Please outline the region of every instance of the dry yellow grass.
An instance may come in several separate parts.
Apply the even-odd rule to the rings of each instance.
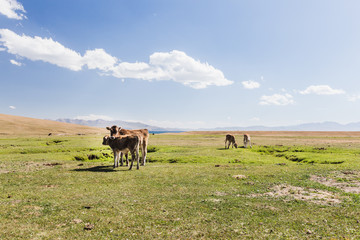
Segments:
[[[65,135],[88,134],[105,134],[107,131],[104,129],[93,127],[84,126],[75,124],[63,123],[55,121],[49,120],[37,119],[25,117],[17,116],[10,115],[0,114],[0,136],[35,136],[48,135],[50,132],[54,135]]]

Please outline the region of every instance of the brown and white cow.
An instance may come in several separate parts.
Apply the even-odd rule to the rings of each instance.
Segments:
[[[244,134],[244,139],[243,140],[245,149],[246,147],[247,149],[247,145],[250,144],[250,148],[252,148],[250,135],[248,134]]]
[[[229,134],[226,135],[225,144],[225,149],[227,148],[228,150],[230,146],[232,143],[232,149],[235,145],[235,148],[237,148],[237,144],[235,140],[235,137],[233,135]],[[228,142],[228,147],[227,145]]]
[[[141,165],[145,165],[146,161],[147,149],[149,135],[149,131],[147,129],[143,129],[131,130],[124,129],[115,125],[111,126],[113,127],[106,127],[106,129],[110,131],[110,135],[113,137],[118,137],[124,135],[135,135],[139,137],[140,143],[140,147],[142,154]],[[121,153],[120,156],[121,166],[123,165],[123,161],[122,157],[123,153]],[[129,155],[125,154],[126,162],[128,166],[128,156]]]
[[[134,159],[136,159],[137,163],[137,169],[139,169],[139,150],[140,140],[138,136],[136,135],[128,135],[117,137],[112,137],[107,135],[103,137],[103,145],[109,145],[113,151],[114,155],[114,168],[118,167],[119,161],[120,153],[128,154],[129,151],[132,155],[131,164],[129,170],[131,170],[133,166]]]

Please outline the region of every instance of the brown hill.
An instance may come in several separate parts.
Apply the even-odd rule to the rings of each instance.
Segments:
[[[53,135],[67,135],[90,134],[104,134],[107,132],[106,129],[85,126],[74,124],[65,123],[49,120],[38,119],[11,115],[0,114],[0,135],[12,136],[25,135],[48,135],[50,132]]]

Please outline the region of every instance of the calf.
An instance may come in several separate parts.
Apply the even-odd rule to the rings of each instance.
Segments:
[[[130,152],[132,156],[131,164],[129,170],[131,170],[133,166],[134,159],[136,158],[137,164],[137,169],[139,169],[139,147],[140,141],[138,136],[134,135],[131,136],[111,137],[107,135],[103,137],[103,145],[109,145],[113,151],[114,155],[114,168],[118,167],[119,161],[119,157],[120,153],[128,154],[128,152]]]
[[[243,140],[245,149],[246,147],[247,149],[247,145],[250,144],[250,148],[252,148],[250,135],[248,134],[244,134],[244,139]]]
[[[225,149],[227,148],[228,150],[230,146],[232,143],[232,149],[235,145],[235,148],[237,148],[237,144],[235,140],[235,137],[233,135],[229,134],[226,135],[225,144]],[[228,146],[226,147],[227,142],[228,142]]]
[[[140,147],[142,154],[142,156],[141,165],[145,165],[146,161],[147,149],[149,134],[148,130],[146,129],[130,130],[124,129],[115,125],[111,126],[113,127],[106,127],[106,129],[110,131],[110,135],[113,137],[118,137],[124,135],[136,135],[139,137],[140,143]],[[121,166],[123,165],[122,154],[122,152],[120,156]],[[125,155],[127,164],[128,164],[128,155]]]

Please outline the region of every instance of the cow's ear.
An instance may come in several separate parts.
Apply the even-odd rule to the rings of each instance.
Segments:
[[[107,130],[111,130],[111,128],[110,127],[106,127]]]

